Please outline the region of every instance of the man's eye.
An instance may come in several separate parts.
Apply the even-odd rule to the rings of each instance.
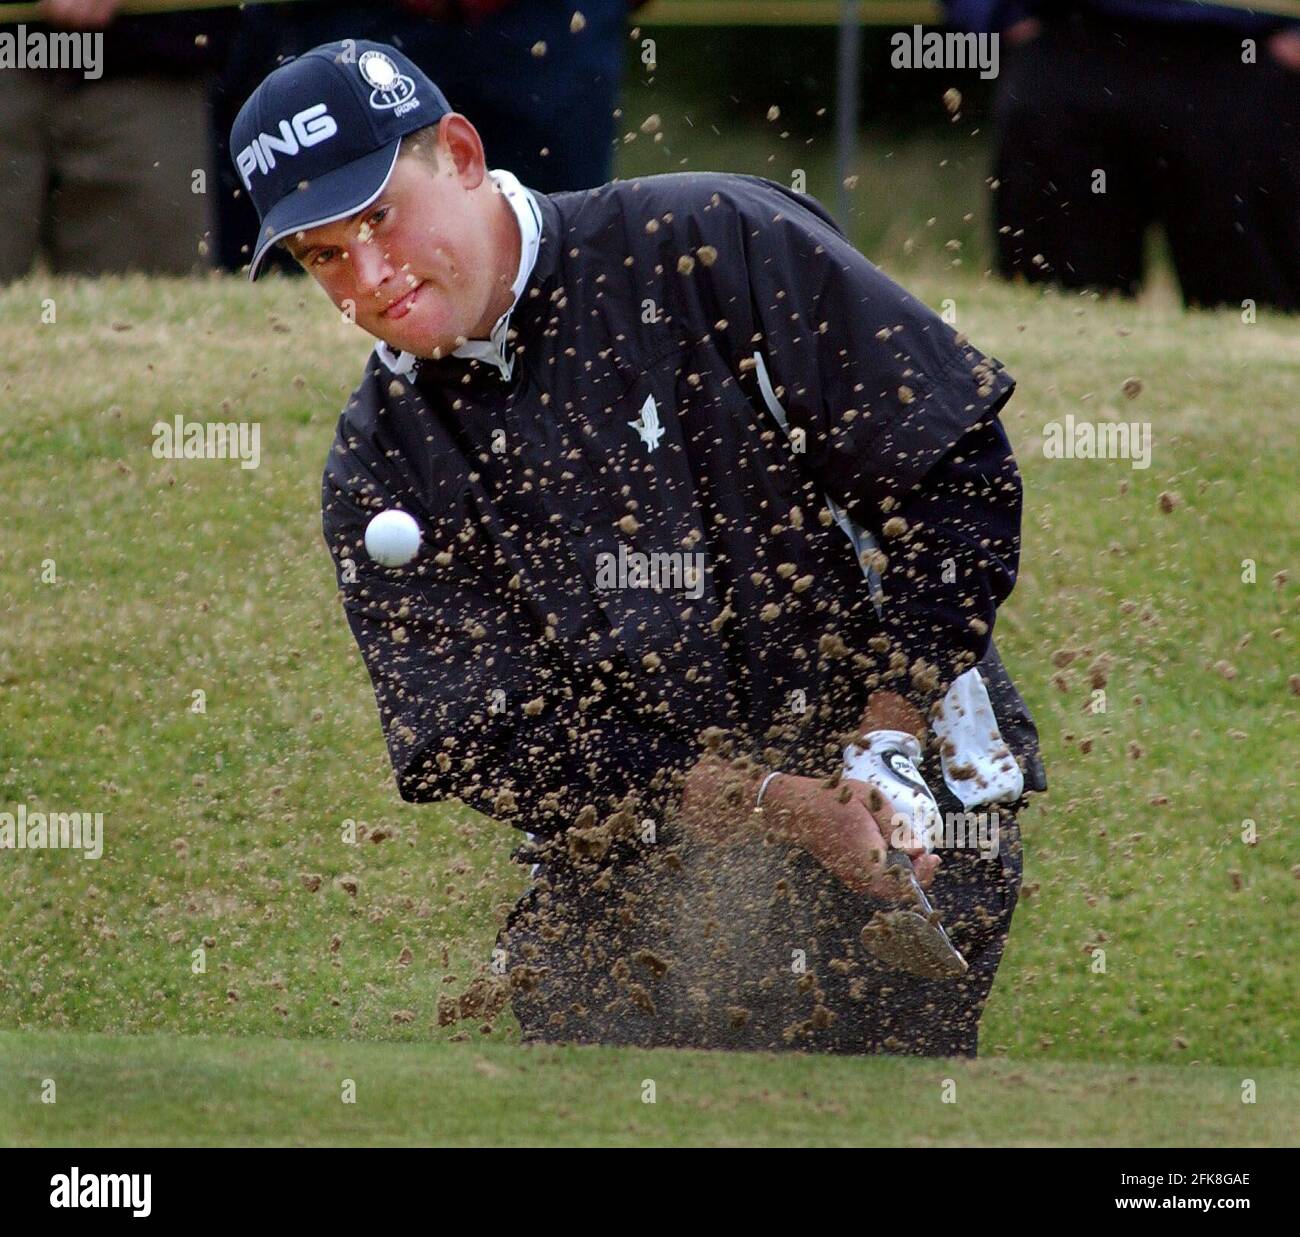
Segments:
[[[371,225],[376,225],[382,222],[388,216],[390,208],[386,206],[375,209],[370,218]]]
[[[334,252],[331,248],[326,250],[319,250],[312,258],[312,265],[316,266],[320,266],[333,257]]]

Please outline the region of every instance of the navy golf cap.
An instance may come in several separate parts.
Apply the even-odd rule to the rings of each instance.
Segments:
[[[249,280],[257,279],[266,251],[285,236],[351,216],[377,198],[392,175],[403,135],[435,123],[452,109],[438,87],[396,47],[362,40],[345,40],[322,45],[282,64],[266,77],[242,107],[231,130],[230,150],[242,182],[257,210],[261,226],[249,269]]]

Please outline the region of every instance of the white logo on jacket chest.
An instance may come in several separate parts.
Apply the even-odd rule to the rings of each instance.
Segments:
[[[658,409],[654,397],[650,394],[642,407],[638,419],[627,422],[630,428],[634,428],[650,452],[656,449],[665,431],[660,421]]]

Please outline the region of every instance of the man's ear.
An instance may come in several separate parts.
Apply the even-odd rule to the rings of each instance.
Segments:
[[[444,116],[438,123],[438,147],[440,164],[450,169],[454,168],[456,177],[465,189],[474,189],[483,181],[487,173],[484,149],[481,139],[474,125],[463,115],[453,112]]]

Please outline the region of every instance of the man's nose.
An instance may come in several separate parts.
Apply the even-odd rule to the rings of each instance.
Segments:
[[[367,295],[374,294],[388,280],[394,277],[395,271],[380,245],[370,242],[357,241],[353,247],[354,267],[358,291]]]

